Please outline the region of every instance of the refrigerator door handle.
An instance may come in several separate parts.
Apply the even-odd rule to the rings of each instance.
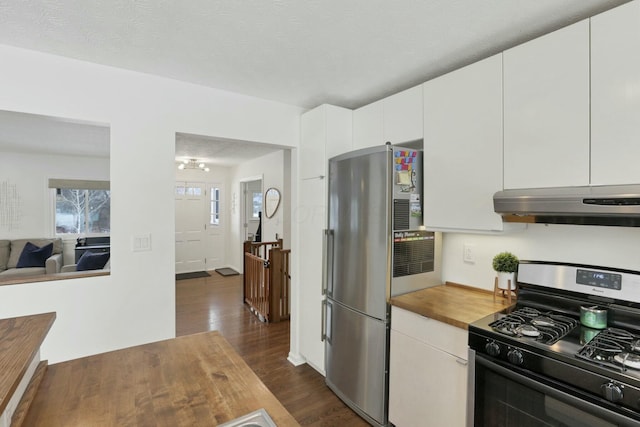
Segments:
[[[333,266],[333,254],[334,234],[332,229],[325,229],[323,232],[323,258],[322,281],[322,294],[332,296],[333,292],[333,276],[332,272]]]
[[[321,341],[324,341],[326,337],[326,310],[327,302],[326,300],[322,300],[321,307]]]
[[[332,305],[328,300],[323,300],[322,321],[323,330],[322,333],[322,340],[327,342],[328,344],[332,345]]]

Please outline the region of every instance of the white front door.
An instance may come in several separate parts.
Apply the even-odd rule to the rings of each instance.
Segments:
[[[176,273],[203,271],[206,266],[204,244],[206,233],[203,217],[203,206],[206,199],[204,183],[177,182],[175,195],[176,228],[175,235]]]

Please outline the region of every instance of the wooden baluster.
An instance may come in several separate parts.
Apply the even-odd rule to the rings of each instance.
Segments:
[[[270,273],[270,305],[271,321],[275,322],[279,322],[281,317],[281,310],[280,306],[282,281],[282,251],[280,247],[269,250],[270,266],[271,264]]]

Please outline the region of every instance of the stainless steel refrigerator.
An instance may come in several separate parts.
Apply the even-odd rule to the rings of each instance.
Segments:
[[[347,404],[372,425],[388,426],[388,387],[390,320],[390,297],[404,293],[440,284],[440,235],[422,230],[422,152],[388,145],[364,149],[330,158],[328,172],[328,225],[325,234],[323,291],[326,297],[323,303],[323,338],[325,342],[325,362],[326,384]]]

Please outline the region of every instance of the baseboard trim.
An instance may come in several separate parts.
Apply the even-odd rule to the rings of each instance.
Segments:
[[[307,363],[306,359],[300,355],[296,353],[290,352],[287,359],[289,362],[295,366],[299,366],[305,363]]]
[[[323,376],[326,377],[326,373],[325,370],[320,368],[314,364],[308,361],[307,360],[307,364]]]

